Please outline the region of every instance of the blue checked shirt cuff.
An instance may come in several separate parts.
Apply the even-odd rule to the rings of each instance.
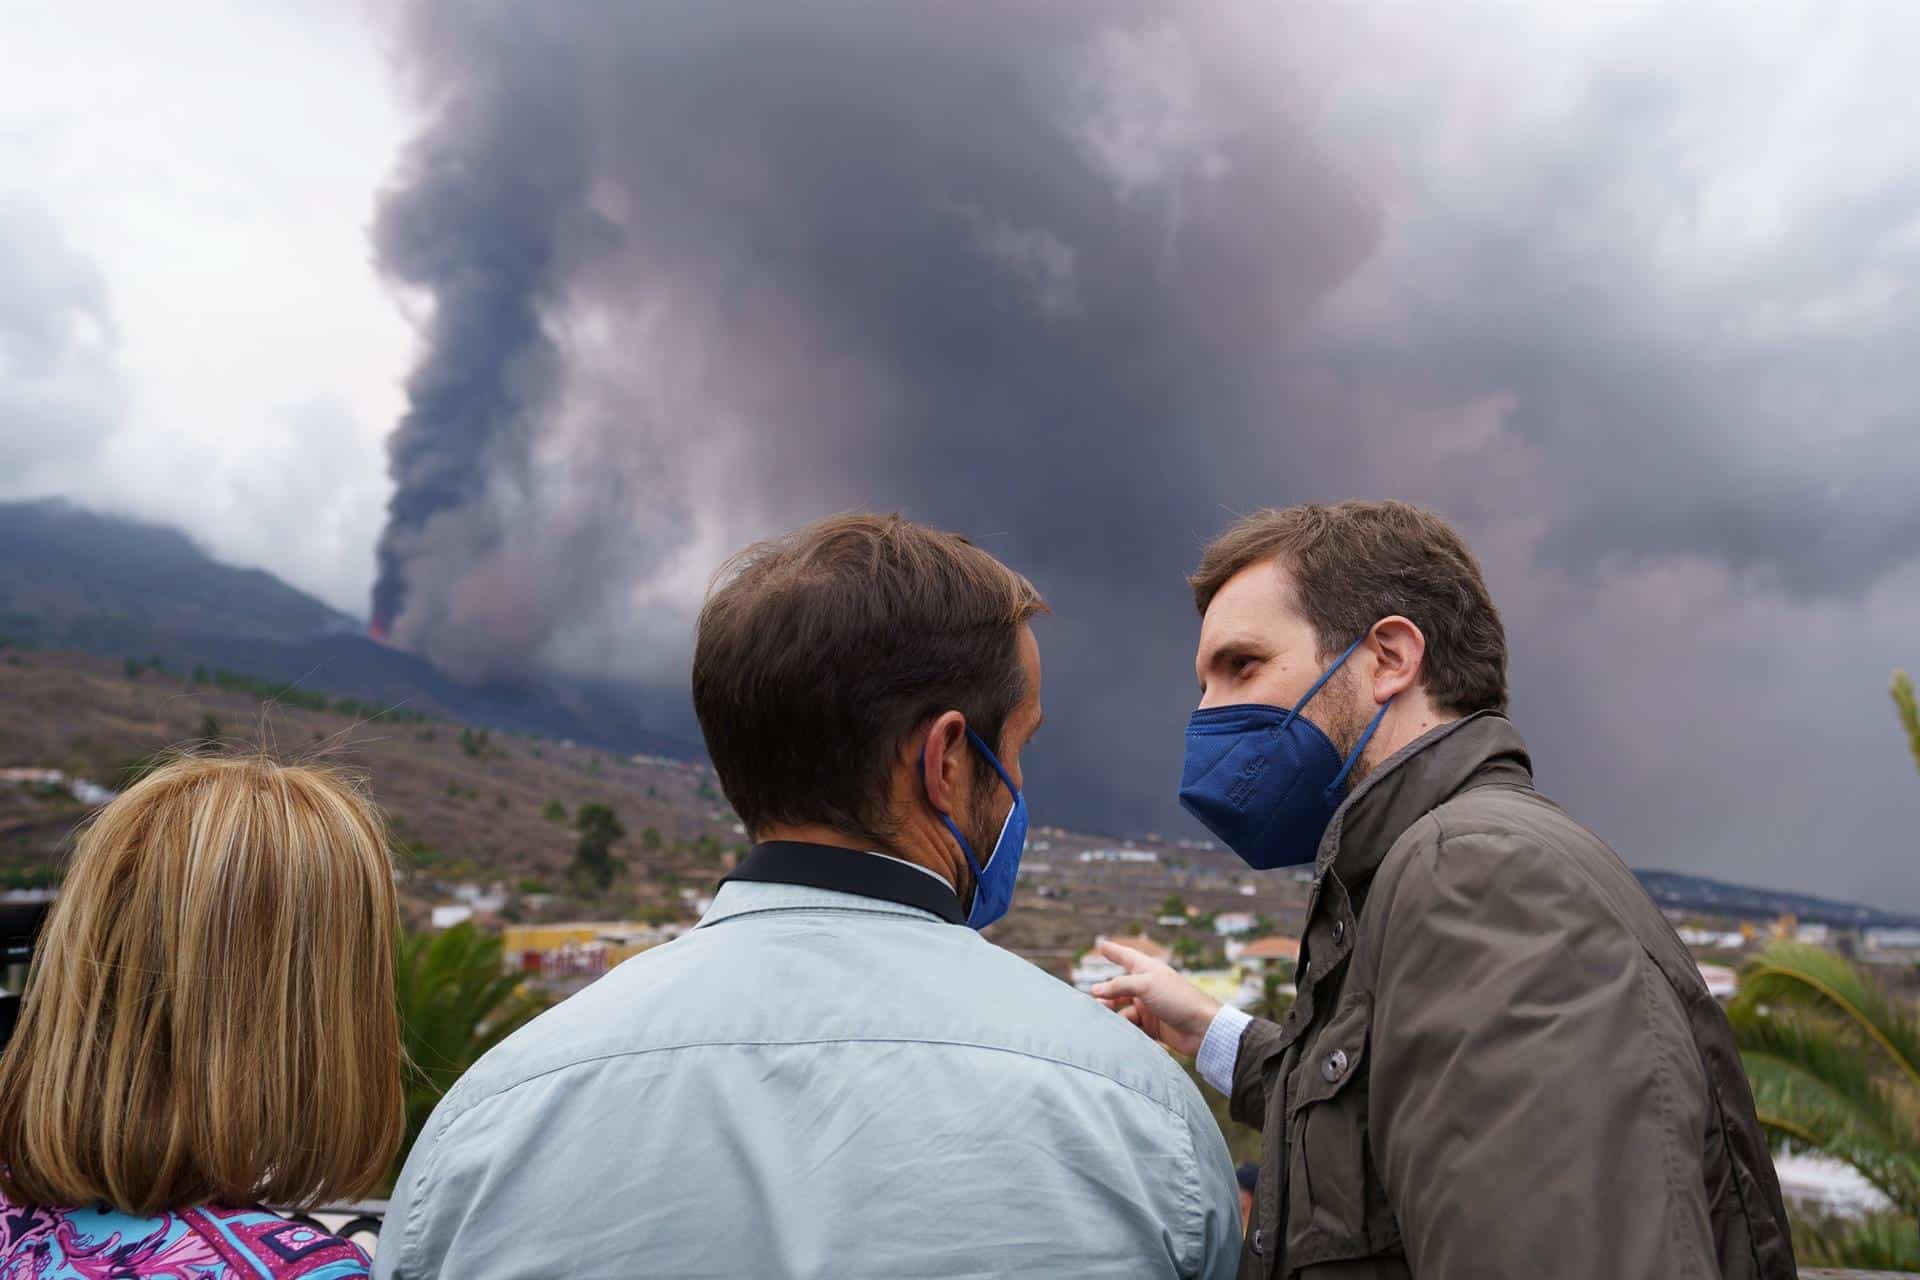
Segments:
[[[1221,1094],[1231,1096],[1239,1046],[1245,1026],[1253,1020],[1250,1015],[1230,1005],[1223,1005],[1216,1014],[1205,1034],[1196,1059],[1197,1072],[1206,1083]]]

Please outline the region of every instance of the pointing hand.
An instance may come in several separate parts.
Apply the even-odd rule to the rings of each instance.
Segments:
[[[1124,975],[1094,986],[1092,995],[1171,1049],[1189,1057],[1195,1056],[1220,1004],[1162,962],[1132,948],[1102,940],[1097,949],[1107,959],[1128,971]]]

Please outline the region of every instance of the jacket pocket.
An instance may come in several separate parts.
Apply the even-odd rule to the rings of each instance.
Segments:
[[[1289,1107],[1289,1156],[1286,1259],[1290,1271],[1303,1271],[1327,1263],[1399,1253],[1399,1234],[1368,1153],[1366,1059],[1371,1013],[1371,998],[1362,992],[1347,999],[1300,1057]]]

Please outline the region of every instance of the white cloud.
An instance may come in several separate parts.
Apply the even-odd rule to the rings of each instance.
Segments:
[[[182,524],[223,557],[264,566],[342,607],[363,611],[386,490],[383,439],[398,415],[412,338],[370,266],[365,232],[375,194],[405,134],[375,28],[349,5],[264,6],[233,0],[164,9],[125,0],[84,6],[30,3],[8,13],[8,90],[0,99],[0,194],[30,192],[73,260],[88,262],[97,286],[82,315],[104,336],[91,348],[83,325],[64,350],[87,376],[49,394],[101,401],[52,405],[88,442],[85,448],[37,450],[9,490],[61,491],[80,502]],[[12,273],[0,279],[0,312],[23,288]]]

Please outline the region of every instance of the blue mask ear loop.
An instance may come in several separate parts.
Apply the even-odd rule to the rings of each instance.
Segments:
[[[1349,774],[1358,762],[1384,718],[1392,703],[1391,698],[1379,708],[1339,772],[1326,789],[1327,795],[1337,795]]]
[[[1366,639],[1368,632],[1364,634],[1350,645],[1348,649],[1325,671],[1293,708],[1289,709],[1286,717],[1281,726],[1282,730],[1300,714],[1306,705],[1335,674],[1343,667],[1345,663]]]
[[[984,870],[971,845],[948,814],[940,813],[940,817],[960,847],[975,878],[974,892],[977,896],[980,881],[984,874]],[[987,744],[970,726],[967,731],[970,740],[986,759],[1009,791],[1017,799],[1019,790]]]

